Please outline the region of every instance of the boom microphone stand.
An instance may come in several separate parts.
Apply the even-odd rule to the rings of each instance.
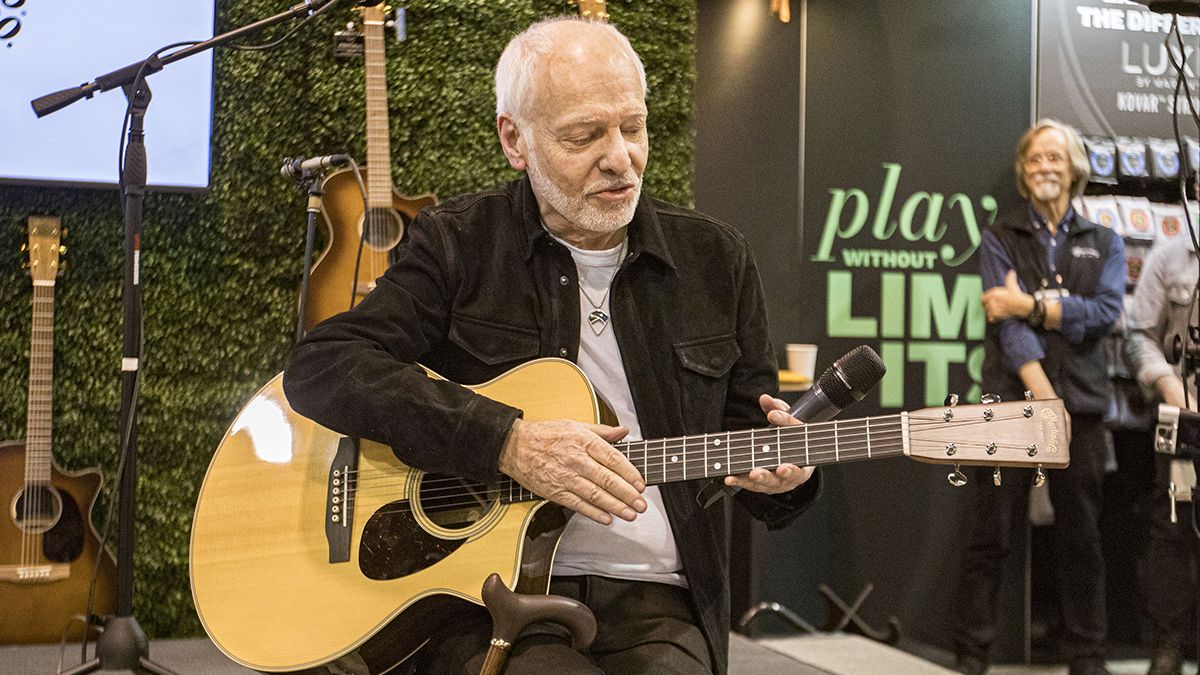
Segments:
[[[107,618],[96,648],[96,657],[65,673],[73,675],[101,670],[147,671],[160,675],[176,675],[169,670],[149,660],[147,639],[132,612],[136,465],[136,399],[141,350],[141,320],[140,253],[142,242],[142,208],[147,178],[147,162],[144,141],[144,118],[152,96],[144,78],[170,63],[249,35],[286,20],[306,14],[310,16],[340,0],[306,0],[282,13],[160,57],[158,54],[99,77],[92,82],[44,96],[31,102],[36,116],[42,117],[97,92],[122,87],[130,103],[130,125],[124,163],[124,216],[123,345],[120,422],[123,462],[118,480],[117,597],[116,614]]]

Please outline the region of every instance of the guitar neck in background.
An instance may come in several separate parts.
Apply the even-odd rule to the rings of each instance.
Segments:
[[[61,237],[61,223],[58,217],[31,216],[28,223],[29,231],[28,251],[30,272],[33,284],[32,297],[32,321],[28,389],[26,443],[26,483],[48,484],[51,477],[52,449],[52,397],[54,342],[54,288],[59,269],[59,253]]]
[[[369,208],[391,209],[392,203],[391,162],[390,150],[384,29],[385,25],[384,9],[382,5],[364,8],[363,22],[366,106],[366,146],[367,164],[370,170],[367,174],[367,200]]]

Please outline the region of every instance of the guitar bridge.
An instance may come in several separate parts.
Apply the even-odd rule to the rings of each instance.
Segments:
[[[13,582],[20,584],[35,584],[46,583],[63,580],[70,576],[70,566],[63,564],[49,564],[47,565],[0,565],[0,581]]]
[[[327,505],[325,515],[325,530],[329,552],[329,563],[349,562],[350,557],[350,544],[352,532],[354,499],[359,451],[357,439],[342,437],[331,465],[327,482]]]

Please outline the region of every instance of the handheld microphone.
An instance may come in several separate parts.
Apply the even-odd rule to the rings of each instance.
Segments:
[[[820,377],[813,387],[803,395],[789,411],[792,416],[804,423],[828,421],[854,402],[862,399],[869,390],[875,386],[886,372],[886,368],[879,355],[868,346],[864,345],[856,348],[833,363]]]
[[[820,422],[829,420],[853,403],[863,398],[868,391],[878,383],[887,370],[878,353],[864,344],[844,355],[831,365],[789,411],[792,416],[804,423]],[[741,488],[725,485],[722,479],[714,479],[697,494],[697,500],[705,509],[722,496],[736,494]]]
[[[306,159],[301,157],[297,157],[293,159],[286,159],[280,173],[285,178],[312,171],[318,171],[328,168],[342,166],[348,164],[351,159],[349,155],[343,154],[333,154]]]

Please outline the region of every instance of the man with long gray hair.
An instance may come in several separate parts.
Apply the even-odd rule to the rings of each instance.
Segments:
[[[1106,340],[1120,314],[1126,279],[1123,241],[1118,235],[1078,215],[1071,206],[1071,196],[1081,194],[1090,171],[1079,135],[1071,128],[1052,120],[1041,120],[1018,141],[1015,164],[1017,189],[1026,202],[1021,208],[998,218],[984,233],[981,245],[982,302],[988,322],[982,388],[1007,400],[1019,400],[1026,390],[1039,399],[1062,397],[1070,417],[1070,467],[1052,474],[1048,487],[1053,510],[1056,582],[1062,616],[1063,653],[1073,675],[1106,674],[1103,644],[1106,632],[1104,565],[1100,544],[1099,521],[1107,439],[1103,419],[1111,398]],[[960,670],[969,674],[986,671],[989,649],[996,636],[996,600],[1013,534],[1022,531],[1027,515],[1032,478],[1027,471],[1008,471],[998,486],[989,471],[981,471],[974,481],[977,487],[974,529],[963,564],[955,638]]]

